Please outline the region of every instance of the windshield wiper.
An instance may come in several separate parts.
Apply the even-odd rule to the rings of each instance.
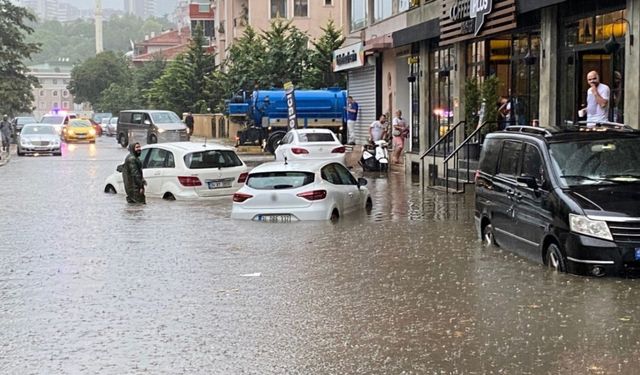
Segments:
[[[609,179],[628,178],[632,178],[640,180],[640,175],[636,174],[613,174],[609,175],[602,176],[603,179],[611,180]]]
[[[600,181],[600,179],[597,179],[590,177],[582,175],[562,175],[559,177],[564,178],[572,178],[582,180]]]

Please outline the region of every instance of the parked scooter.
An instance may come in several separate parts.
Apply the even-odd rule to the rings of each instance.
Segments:
[[[388,170],[389,160],[388,143],[384,140],[379,140],[374,143],[370,143],[364,146],[364,148],[360,163],[364,171],[381,171],[383,172]]]

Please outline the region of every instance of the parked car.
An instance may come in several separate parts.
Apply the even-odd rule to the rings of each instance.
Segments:
[[[17,155],[22,156],[28,154],[42,154],[49,153],[57,156],[61,156],[61,142],[57,131],[54,126],[46,124],[34,123],[32,124],[25,124],[22,128],[17,140]]]
[[[27,124],[37,123],[38,121],[32,116],[18,116],[14,118],[13,118],[11,122],[12,126],[12,130],[14,138],[18,137],[17,136],[21,131],[24,125]]]
[[[172,200],[206,199],[232,195],[243,185],[247,177],[248,168],[232,148],[213,143],[206,143],[176,142],[174,143],[162,143],[143,146],[140,157],[143,168],[143,175],[147,183],[145,194],[149,197],[154,197]],[[125,193],[120,165],[118,170],[106,179],[104,191],[108,193]]]
[[[118,117],[111,117],[108,121],[105,126],[105,129],[106,135],[111,136],[115,136],[117,133],[117,127]]]
[[[92,117],[91,118],[96,124],[100,124],[102,123],[104,119],[109,119],[113,116],[112,113],[94,113]]]
[[[77,118],[77,115],[74,113],[66,113],[60,112],[58,113],[44,114],[39,123],[50,124],[54,126],[60,135],[62,134],[62,129],[64,125],[68,124],[69,120]]]
[[[334,132],[328,129],[292,129],[283,137],[275,151],[275,156],[276,160],[283,160],[287,157],[287,160],[333,160],[345,164],[345,155],[346,149],[338,139]]]
[[[94,129],[96,137],[102,136],[103,133],[101,124],[92,119],[88,118],[81,118],[81,119],[89,121]]]
[[[117,139],[121,146],[126,148],[129,142],[139,142],[142,144],[152,144],[160,142],[168,142],[189,141],[189,135],[186,126],[174,112],[163,110],[126,110],[119,113],[117,128],[118,132]]]
[[[95,143],[96,139],[96,130],[92,123],[87,119],[79,119],[72,119],[63,127],[62,134],[62,139],[68,143],[72,141],[87,141],[91,143]]]
[[[621,275],[640,270],[640,133],[620,124],[599,124],[594,128],[581,127],[564,129],[512,126],[503,131],[491,133],[485,139],[476,176],[475,216],[478,233],[487,244],[494,244],[546,265],[558,271],[594,275]]]
[[[232,218],[258,221],[284,223],[302,220],[336,220],[349,213],[372,209],[372,200],[366,187],[367,181],[363,178],[356,179],[341,162],[330,161],[278,161],[265,163],[255,168],[250,172],[246,184],[233,197]]]

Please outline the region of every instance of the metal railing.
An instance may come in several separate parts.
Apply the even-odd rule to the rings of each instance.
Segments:
[[[421,165],[421,169],[423,172],[423,187],[424,185],[424,172],[425,158],[431,154],[433,157],[433,161],[428,165],[432,166],[432,171],[433,171],[431,184],[436,186],[437,174],[435,166],[437,165],[436,158],[439,155],[447,157],[450,151],[456,147],[457,135],[458,128],[462,125],[464,130],[465,121],[460,121],[448,130],[441,138],[422,154],[420,155]]]

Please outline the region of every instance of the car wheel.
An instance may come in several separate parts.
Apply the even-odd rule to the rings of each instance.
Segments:
[[[90,141],[91,144],[95,144],[96,142],[96,140],[94,140]]]
[[[112,185],[109,184],[105,186],[104,192],[107,193],[112,194],[116,194],[116,190],[115,189]]]
[[[372,210],[373,205],[372,200],[371,198],[368,198],[365,204],[365,209],[367,213],[370,213]]]
[[[151,135],[148,140],[149,145],[150,144],[154,144],[157,143],[157,137],[155,135]]]
[[[120,135],[118,138],[118,142],[121,146],[121,147],[125,148],[128,146],[128,142],[127,138],[124,134],[120,134]]]
[[[482,241],[485,246],[495,246],[496,244],[494,236],[494,232],[493,227],[490,222],[482,228]]]
[[[560,249],[555,243],[551,243],[547,248],[545,259],[545,264],[550,268],[558,272],[566,272],[566,262],[565,258]]]
[[[164,194],[163,197],[164,200],[175,201],[176,199],[174,195],[168,192]]]
[[[53,155],[56,156],[62,156],[62,152],[60,151],[56,152],[54,152]]]
[[[333,209],[333,210],[330,217],[330,221],[334,223],[338,221],[340,217],[339,213],[337,209]]]
[[[18,149],[17,151],[17,155],[20,156],[24,156],[24,153]]]

